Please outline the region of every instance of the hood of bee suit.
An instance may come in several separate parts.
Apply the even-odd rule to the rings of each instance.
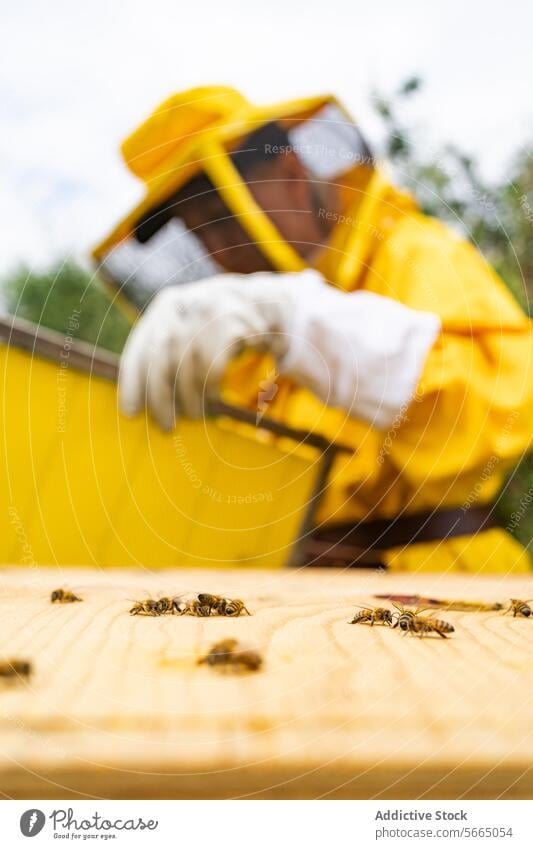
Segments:
[[[255,106],[233,88],[208,86],[177,94],[164,101],[122,144],[122,155],[129,170],[144,183],[144,197],[93,251],[105,280],[113,287],[115,297],[133,313],[143,308],[153,294],[164,286],[206,277],[222,270],[197,237],[173,214],[164,215],[166,201],[198,174],[205,173],[224,203],[276,271],[297,271],[308,265],[284,238],[267,214],[260,208],[232,160],[231,153],[237,142],[269,123],[277,122],[286,130],[291,147],[301,160],[312,179],[336,182],[340,189],[343,213],[334,224],[330,240],[316,264],[335,284],[348,288],[354,273],[354,260],[365,246],[361,245],[361,229],[353,226],[354,216],[363,213],[368,219],[388,183],[377,168],[360,132],[347,112],[333,96],[326,95],[290,101],[269,106]],[[144,243],[136,235],[137,224],[156,219],[158,224]]]

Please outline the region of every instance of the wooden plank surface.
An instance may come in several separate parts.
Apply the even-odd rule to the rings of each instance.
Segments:
[[[0,581],[0,655],[30,658],[36,671],[29,683],[0,687],[0,789],[5,796],[19,798],[141,798],[145,797],[350,798],[531,798],[533,791],[533,621],[492,613],[445,613],[457,630],[450,640],[412,638],[386,628],[348,625],[356,604],[375,603],[374,592],[411,592],[449,598],[495,601],[533,597],[533,579],[367,573],[361,570],[231,571],[53,570],[30,568],[2,570]],[[209,591],[244,598],[254,616],[236,619],[177,617],[129,617],[129,600],[152,594]],[[255,646],[264,655],[264,670],[244,676],[221,675],[196,663],[215,640],[232,635]],[[57,585],[69,586],[85,598],[82,604],[51,606],[47,596]]]

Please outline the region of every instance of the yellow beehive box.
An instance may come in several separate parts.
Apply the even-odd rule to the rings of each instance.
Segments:
[[[0,562],[4,564],[168,567],[173,566],[280,566],[287,562],[309,508],[320,471],[320,452],[287,448],[286,438],[281,449],[270,434],[262,441],[233,427],[226,417],[198,422],[181,421],[174,433],[162,433],[143,415],[131,421],[118,413],[116,383],[102,374],[116,372],[116,363],[92,347],[66,342],[61,336],[37,330],[32,324],[3,321],[0,350],[2,461],[0,465]]]

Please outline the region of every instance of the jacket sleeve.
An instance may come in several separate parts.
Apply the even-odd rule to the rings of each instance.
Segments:
[[[318,398],[329,406],[341,409],[350,416],[361,419],[378,429],[390,427],[396,417],[410,403],[430,350],[440,332],[440,320],[435,314],[410,308],[393,299],[368,292],[342,292],[328,285],[317,275],[305,281],[294,281],[293,288],[295,308],[287,329],[287,351],[278,364],[280,374],[292,378],[296,384],[311,389]]]
[[[476,469],[494,471],[501,462],[515,460],[531,445],[531,423],[533,415],[533,340],[531,324],[501,280],[472,246],[449,231],[444,225],[419,214],[403,222],[376,258],[372,276],[377,290],[395,297],[407,306],[436,313],[442,321],[442,332],[429,353],[413,400],[392,442],[390,455],[395,465],[416,485],[430,477],[451,479],[463,472]]]

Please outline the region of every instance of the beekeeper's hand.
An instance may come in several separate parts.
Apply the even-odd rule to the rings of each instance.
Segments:
[[[249,275],[224,274],[191,284],[169,287],[156,296],[128,339],[121,363],[119,390],[121,409],[128,414],[134,414],[146,404],[162,428],[171,429],[176,416],[198,417],[202,414],[203,400],[217,395],[221,378],[228,362],[246,346],[273,353],[278,358],[286,352],[288,339],[286,334],[292,303],[287,279],[294,276],[269,273],[258,273]]]
[[[346,293],[333,289],[312,269],[294,274],[259,273],[248,275],[225,274],[199,282],[167,288],[157,295],[130,335],[121,362],[119,386],[120,407],[129,416],[147,406],[163,429],[172,429],[176,416],[200,417],[204,400],[218,396],[220,381],[228,361],[246,347],[269,352],[275,357],[279,374],[289,376],[331,406],[344,408],[349,414],[367,420],[379,428],[387,427],[413,394],[428,353],[441,326],[436,315],[414,311],[390,299],[366,292]]]

